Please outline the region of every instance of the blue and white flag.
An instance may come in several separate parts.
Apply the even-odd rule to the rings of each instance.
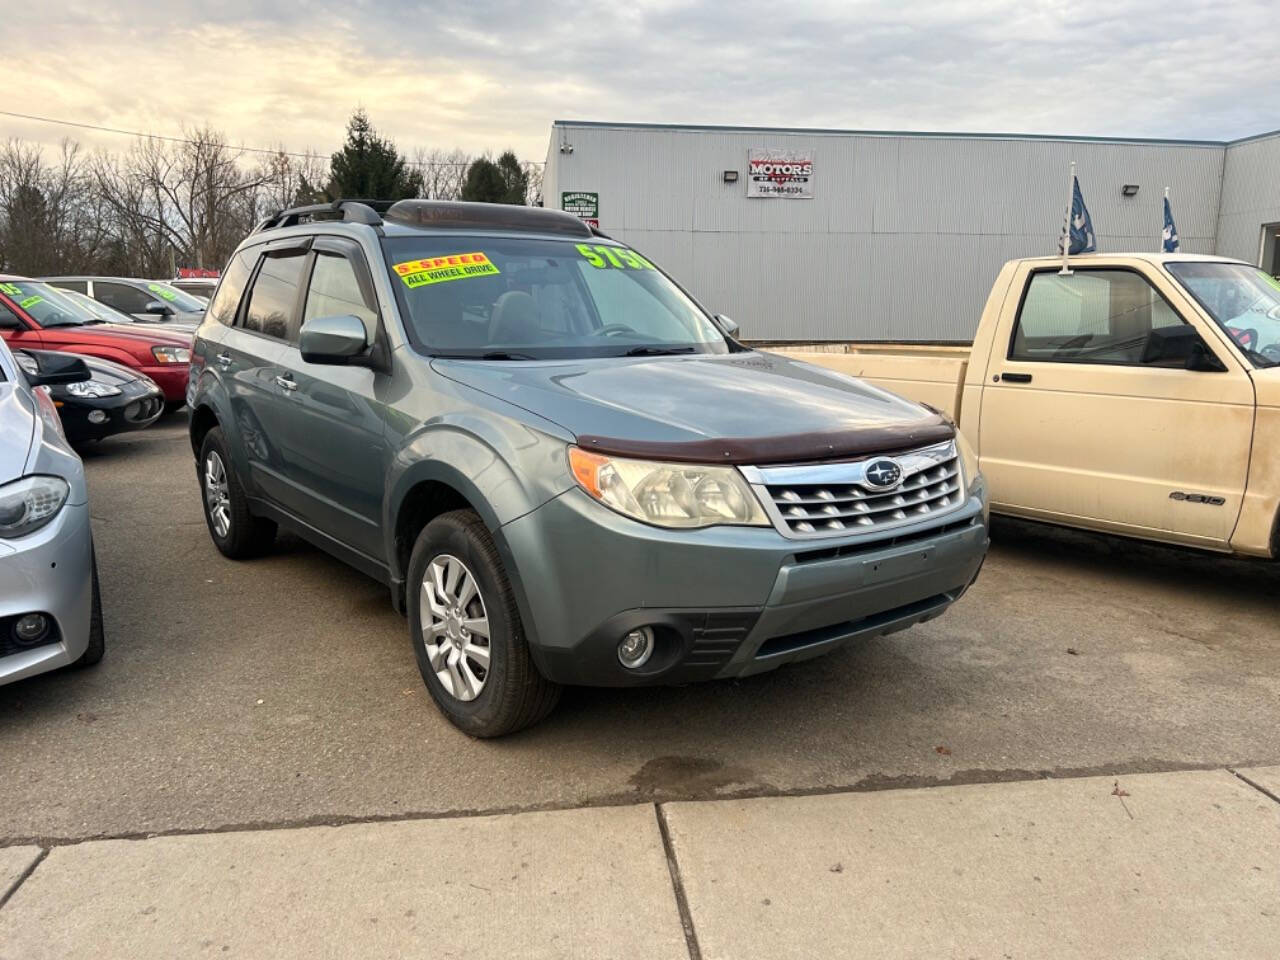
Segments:
[[[1172,216],[1169,199],[1167,194],[1164,199],[1163,212],[1164,219],[1163,228],[1163,253],[1175,253],[1179,252],[1180,247],[1177,229]]]
[[[1063,231],[1059,243],[1059,251],[1062,251],[1069,233],[1070,243],[1067,253],[1072,255],[1096,251],[1095,237],[1090,216],[1083,198],[1078,179],[1073,176],[1073,195],[1069,223],[1064,223]]]

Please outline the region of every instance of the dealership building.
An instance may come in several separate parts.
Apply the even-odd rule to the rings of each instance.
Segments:
[[[1166,187],[1184,253],[1214,253],[1247,261],[1280,275],[1280,131],[1233,142],[631,124],[558,121],[552,127],[543,184],[544,205],[570,210],[659,263],[710,309],[738,320],[747,339],[968,341],[974,332],[992,280],[1006,259],[1055,253],[1070,189],[1069,170],[1073,160],[1101,252],[1160,250]]]

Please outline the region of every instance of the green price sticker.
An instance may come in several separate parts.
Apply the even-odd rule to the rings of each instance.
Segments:
[[[22,296],[22,290],[17,285],[6,282],[0,282],[0,291],[11,297],[18,297]]]
[[[21,300],[19,304],[23,309],[27,309],[39,303],[44,301],[44,297],[37,295],[33,295]]]
[[[655,266],[642,256],[627,248],[602,245],[579,244],[575,246],[580,254],[596,269],[638,269],[656,270]]]
[[[1264,273],[1265,278],[1274,288],[1280,289],[1280,278],[1273,276]]]
[[[148,289],[166,301],[173,301],[177,299],[176,293],[158,284],[148,284]]]

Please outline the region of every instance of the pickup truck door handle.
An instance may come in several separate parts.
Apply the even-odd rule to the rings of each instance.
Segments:
[[[231,355],[225,351],[222,353],[218,354],[215,358],[218,363],[225,369],[231,364],[233,359]]]
[[[1031,383],[1033,378],[1031,374],[1021,373],[1006,373],[1001,376],[1004,382],[1022,384]]]
[[[292,392],[297,389],[297,385],[295,381],[286,375],[275,376],[275,383],[287,392]]]

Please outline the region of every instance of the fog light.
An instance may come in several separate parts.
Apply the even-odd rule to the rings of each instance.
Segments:
[[[102,410],[94,409],[87,414],[87,420],[93,424],[101,424],[107,421],[108,415]]]
[[[14,626],[14,636],[18,643],[24,645],[34,645],[44,638],[48,632],[49,624],[48,619],[42,614],[37,613],[26,615],[20,618]]]
[[[627,633],[618,644],[618,657],[623,666],[629,669],[636,669],[644,665],[650,658],[654,649],[654,634],[652,628],[645,626]]]

